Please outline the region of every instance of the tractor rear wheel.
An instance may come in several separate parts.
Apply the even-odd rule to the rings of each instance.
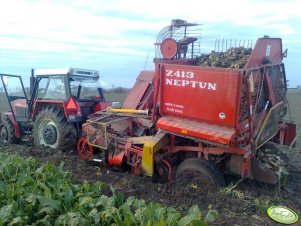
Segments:
[[[67,150],[73,150],[76,146],[77,132],[73,124],[69,123],[68,122],[64,114],[63,110],[58,107],[48,106],[39,112],[35,120],[33,130],[34,141],[37,146],[41,145],[48,146],[55,149],[59,149],[64,151]]]
[[[6,118],[3,118],[1,123],[0,124],[0,143],[6,144],[15,143],[19,140],[15,135],[15,130],[13,124],[8,117],[4,117]]]
[[[177,180],[186,186],[197,186],[215,189],[215,188],[224,186],[225,185],[225,181],[223,176],[221,172],[214,164],[209,161],[203,159],[192,158],[188,159],[187,159],[180,164],[177,170],[176,175],[176,180]]]

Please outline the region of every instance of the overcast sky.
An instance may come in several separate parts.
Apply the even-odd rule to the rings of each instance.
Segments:
[[[137,75],[146,65],[146,69],[153,69],[154,43],[157,35],[161,29],[170,24],[172,19],[183,19],[188,21],[202,24],[202,39],[214,46],[215,39],[249,39],[255,42],[257,38],[266,35],[283,38],[283,49],[288,48],[288,56],[285,60],[287,78],[291,87],[301,84],[301,0],[260,0],[256,1],[252,0],[203,1],[137,0],[84,0],[80,1],[72,0],[26,1],[2,0],[0,4],[0,72],[24,75],[30,75],[30,68],[44,68],[75,67],[99,70],[103,81],[118,86],[131,87],[134,83]]]

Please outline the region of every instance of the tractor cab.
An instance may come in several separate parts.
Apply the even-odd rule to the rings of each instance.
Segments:
[[[24,139],[24,135],[26,136],[33,137],[36,145],[43,145],[58,148],[74,147],[78,136],[81,132],[81,125],[86,119],[88,115],[96,111],[102,110],[112,104],[105,101],[103,92],[100,86],[99,73],[98,71],[73,68],[63,68],[59,69],[44,69],[32,70],[32,75],[29,82],[23,83],[21,76],[14,75],[0,74],[0,80],[2,83],[2,89],[7,98],[8,103],[7,112],[2,113],[2,118],[0,126],[0,141],[5,142],[11,142],[17,139]]]
[[[74,68],[64,68],[60,69],[40,69],[34,71],[34,86],[32,90],[32,99],[36,99],[36,103],[43,103],[51,101],[68,101],[66,108],[74,108],[73,112],[77,111],[77,118],[80,114],[79,120],[86,119],[87,116],[96,109],[96,110],[100,110],[101,106],[98,105],[105,102],[104,94],[100,86],[99,75],[98,71],[78,69]],[[72,116],[70,120],[73,118]]]
[[[39,110],[40,105],[45,105],[45,103],[52,104],[56,104],[55,103],[72,101],[72,106],[78,105],[81,117],[86,118],[96,107],[99,108],[96,103],[105,102],[103,92],[99,80],[99,71],[86,70],[71,68],[63,68],[61,69],[40,69],[32,71],[31,84],[30,88],[26,87],[23,82],[21,76],[1,74],[4,91],[5,89],[11,112],[17,122],[28,121],[30,116],[34,117],[33,112]],[[36,106],[39,109],[35,109]]]
[[[62,100],[70,98],[72,96],[76,100],[81,102],[90,101],[98,101],[104,99],[102,91],[100,87],[99,78],[99,72],[97,71],[76,69],[74,68],[65,68],[61,69],[40,69],[34,71],[35,78],[38,83],[38,89],[36,92],[37,98],[44,99],[52,100],[53,99]]]

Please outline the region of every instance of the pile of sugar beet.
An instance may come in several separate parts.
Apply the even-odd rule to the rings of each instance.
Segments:
[[[211,53],[207,54],[201,54],[198,58],[196,65],[205,66],[215,67],[226,68],[232,68],[239,69],[244,68],[245,64],[246,64],[248,59],[252,52],[251,48],[238,47],[236,48],[232,47],[225,52],[218,52],[212,51]]]

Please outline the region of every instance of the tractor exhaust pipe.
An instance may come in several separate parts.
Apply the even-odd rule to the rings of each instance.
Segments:
[[[30,96],[32,96],[32,94],[35,82],[34,71],[34,69],[31,69],[30,85]]]

